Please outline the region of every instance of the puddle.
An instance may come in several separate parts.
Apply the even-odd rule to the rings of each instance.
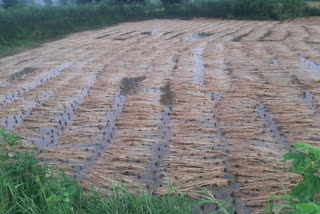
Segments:
[[[204,85],[205,67],[205,62],[203,58],[204,48],[197,48],[199,49],[195,49],[193,54],[194,68],[193,70],[194,76],[193,78],[195,83],[202,86],[203,85]]]
[[[303,97],[303,103],[308,106],[308,107],[314,111],[317,117],[320,117],[320,113],[316,112],[316,107],[314,103],[314,96],[312,92],[306,90],[305,92],[304,90]]]
[[[151,35],[155,34],[159,32],[160,31],[155,29],[149,32],[143,32],[140,34],[147,35]]]
[[[40,136],[33,139],[33,142],[37,147],[40,150],[47,148],[54,148],[58,145],[59,141],[59,138],[68,124],[70,124],[73,120],[75,116],[75,114],[81,104],[84,102],[91,91],[93,86],[96,82],[98,77],[98,74],[97,76],[96,76],[89,81],[86,87],[82,88],[81,93],[80,93],[76,96],[71,98],[69,98],[73,100],[66,106],[64,106],[64,111],[61,113],[58,112],[54,120],[56,121],[56,125],[54,127],[44,128],[40,128]]]
[[[202,39],[203,38],[213,35],[214,34],[206,33],[197,33],[186,37],[185,36],[183,40],[186,41],[198,41]]]
[[[43,102],[53,97],[54,93],[52,92],[42,95],[38,96],[33,100],[32,99],[33,105],[31,108],[22,108],[20,114],[11,115],[4,119],[4,127],[10,132],[12,132],[15,128],[16,127],[22,123],[23,123],[24,119],[32,114],[33,107],[34,108],[42,106]]]
[[[158,97],[157,102],[161,101],[160,102],[163,106],[163,108],[160,116],[161,124],[158,130],[154,133],[157,138],[160,142],[153,146],[153,157],[147,169],[141,176],[141,180],[146,186],[148,192],[152,193],[156,188],[160,187],[164,184],[162,178],[162,165],[164,158],[168,156],[170,145],[169,147],[171,137],[172,135],[170,126],[171,122],[171,114],[172,110],[171,109],[174,102],[174,92],[171,90],[170,83],[167,83],[165,87],[163,87],[159,90],[154,89],[154,93],[160,93],[160,101]]]
[[[162,92],[160,99],[160,103],[165,106],[170,108],[171,107],[172,107],[175,101],[175,95],[171,88],[170,83],[167,83],[166,86],[161,88],[161,92]]]
[[[39,69],[37,68],[27,67],[22,70],[22,71],[14,73],[9,76],[9,79],[0,83],[0,87],[5,87],[16,82],[18,80],[24,79],[26,76],[34,72],[35,71]]]
[[[7,79],[6,81],[0,82],[0,87],[5,87],[9,85],[9,81]]]
[[[29,84],[28,86],[22,89],[18,90],[12,94],[5,97],[7,98],[0,103],[0,108],[4,107],[9,104],[19,99],[24,94],[33,89],[43,84],[49,80],[61,74],[64,69],[70,66],[70,63],[65,63],[57,68],[57,69],[34,82]]]
[[[154,145],[153,148],[153,157],[154,157],[151,161],[147,169],[141,177],[141,179],[146,186],[148,191],[148,192],[152,193],[155,189],[162,186],[163,185],[163,181],[161,177],[162,173],[162,166],[164,158],[168,156],[169,152],[169,147],[171,136],[171,127],[170,129],[171,120],[170,116],[171,114],[171,110],[168,106],[164,106],[161,115],[161,123],[160,127],[159,132],[160,133],[156,134],[160,138],[160,142]]]
[[[311,108],[313,108],[313,101],[314,97],[313,94],[309,91],[304,91],[304,97],[303,95],[304,99],[303,100],[304,104],[305,104]]]
[[[101,157],[110,145],[112,145],[117,133],[116,123],[123,111],[128,97],[134,89],[138,88],[139,84],[147,77],[141,76],[142,77],[130,78],[123,78],[121,82],[119,93],[115,96],[114,100],[114,104],[113,104],[111,109],[106,115],[107,120],[104,125],[103,133],[103,139],[100,143],[92,144],[88,145],[88,147],[94,147],[90,159],[86,162],[75,168],[75,174],[74,178],[78,180],[84,179],[91,167],[91,166],[95,164],[97,160]]]
[[[267,127],[267,133],[275,138],[277,144],[278,143],[279,143],[287,147],[290,147],[291,145],[289,141],[280,131],[276,123],[273,119],[271,113],[268,112],[264,104],[260,103],[259,103],[256,108],[256,112],[258,116],[262,119],[264,123]]]
[[[147,71],[148,73],[152,73],[154,69],[153,66],[150,66]]]
[[[9,80],[10,82],[14,82],[16,81],[24,78],[28,75],[32,73],[37,70],[39,69],[37,68],[27,67],[22,70],[22,71],[15,73],[11,75],[10,74]]]
[[[272,59],[272,64],[275,65],[280,65],[280,63],[278,59]]]
[[[106,115],[107,120],[105,122],[103,132],[103,140],[96,144],[91,144],[86,146],[90,147],[94,147],[90,158],[87,162],[83,163],[79,166],[75,168],[75,174],[74,178],[78,180],[82,180],[87,174],[91,166],[95,164],[98,159],[102,156],[107,149],[113,142],[116,136],[117,129],[116,127],[116,123],[118,119],[121,115],[125,106],[125,104],[127,100],[127,96],[123,95],[120,93],[114,97],[114,103],[111,109]]]
[[[126,96],[131,93],[131,91],[137,88],[141,81],[142,81],[147,78],[144,76],[139,76],[141,77],[129,78],[123,78],[121,82],[120,91],[121,94]]]
[[[240,192],[240,186],[237,182],[232,169],[232,165],[229,154],[229,144],[226,138],[224,137],[223,130],[220,125],[216,118],[214,113],[212,118],[201,123],[207,125],[209,129],[215,130],[215,136],[212,136],[218,139],[222,143],[214,144],[213,149],[220,152],[222,155],[217,158],[222,161],[225,166],[225,174],[224,178],[228,179],[231,183],[226,187],[222,188],[216,187],[210,189],[211,191],[219,201],[227,201],[225,202],[231,201],[232,205],[237,212],[241,211],[247,211],[244,213],[248,213],[248,209],[243,201],[239,198],[234,196],[234,193]],[[221,99],[221,92],[212,92],[208,93],[205,93],[211,103],[214,105]],[[208,205],[203,207],[206,212],[212,212],[216,210],[216,205]]]
[[[214,103],[214,104],[218,103],[221,98],[221,92],[208,92],[206,93],[209,98],[209,101]]]
[[[314,72],[314,76],[315,75],[317,80],[320,80],[320,65],[319,65],[315,62],[307,58],[300,55],[298,56],[299,58],[301,63],[305,65],[304,66],[308,67],[310,70]]]

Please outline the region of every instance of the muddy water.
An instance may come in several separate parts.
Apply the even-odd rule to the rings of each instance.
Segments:
[[[198,48],[194,50],[194,59],[193,57],[194,63],[194,82],[197,84],[202,86],[204,84],[205,68],[205,64],[203,56],[204,50],[204,48]]]
[[[194,34],[183,38],[184,41],[198,41],[202,39],[203,38],[211,36],[213,34],[207,33],[196,33],[198,34]]]
[[[89,161],[86,162],[75,168],[75,173],[74,177],[78,180],[82,180],[85,177],[89,170],[92,165],[96,162],[99,157],[103,156],[104,153],[108,147],[108,146],[112,145],[113,142],[116,137],[116,124],[117,120],[120,116],[125,106],[125,105],[127,98],[126,96],[120,93],[114,97],[114,103],[112,106],[111,111],[108,112],[106,116],[107,120],[105,124],[102,126],[106,128],[103,131],[103,139],[101,142],[94,145],[94,149],[92,150],[92,154],[90,157]],[[86,145],[89,146],[91,145]]]
[[[21,89],[10,94],[6,96],[4,100],[1,102],[0,100],[0,108],[5,106],[17,100],[27,92],[37,87],[42,84],[44,84],[49,80],[58,76],[63,72],[63,70],[69,66],[69,63],[67,63],[60,66],[55,70],[50,73],[45,75],[39,79],[34,82],[29,84],[22,89]]]
[[[167,189],[167,183],[163,172],[170,172],[177,189],[199,198],[204,196],[195,184],[211,190],[219,200],[232,200],[237,213],[261,213],[270,194],[280,194],[281,186],[277,181],[284,180],[286,187],[291,188],[294,178],[288,181],[282,171],[282,159],[284,151],[297,141],[305,142],[318,146],[320,127],[319,106],[320,72],[317,40],[320,36],[319,17],[280,22],[203,19],[183,20],[154,20],[122,24],[108,28],[73,34],[63,39],[44,44],[38,48],[1,59],[0,92],[1,127],[17,131],[28,145],[34,144],[45,151],[38,154],[42,159],[55,163],[77,179],[95,185],[101,190],[108,190],[110,182],[125,181],[130,190],[144,190],[162,195]],[[94,76],[106,66],[109,70],[99,77]],[[210,213],[216,207],[204,207],[204,213]]]
[[[257,109],[257,114],[263,121],[267,127],[268,129],[267,133],[271,135],[276,139],[276,143],[278,143],[288,147],[291,145],[289,141],[280,131],[278,126],[272,117],[271,113],[268,111],[263,103],[259,103],[257,106],[256,111]]]
[[[314,61],[305,57],[301,56],[299,56],[299,59],[302,64],[309,70],[312,72],[312,77],[316,80],[320,80],[320,65],[319,65]]]

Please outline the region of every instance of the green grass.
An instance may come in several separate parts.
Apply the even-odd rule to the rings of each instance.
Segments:
[[[21,144],[20,138],[17,134],[7,133],[5,129],[0,129],[0,213],[13,214],[83,214],[178,214],[193,214],[195,207],[204,204],[212,203],[217,205],[221,209],[217,210],[227,214],[234,212],[228,203],[219,203],[210,192],[203,189],[204,193],[208,194],[208,199],[199,201],[193,201],[186,195],[180,194],[171,184],[168,188],[170,193],[163,196],[153,196],[144,192],[130,193],[126,187],[120,184],[113,187],[113,192],[109,195],[101,194],[92,187],[91,191],[85,192],[81,186],[75,181],[62,172],[57,172],[38,160],[33,152],[22,152],[17,150]]]
[[[69,177],[62,172],[57,172],[38,160],[33,152],[22,152],[17,149],[21,144],[19,135],[7,133],[5,129],[0,129],[0,213],[13,214],[63,214],[74,213],[85,214],[89,213],[98,214],[102,213],[111,214],[117,213],[122,214],[193,214],[195,207],[207,204],[215,204],[219,209],[211,214],[235,214],[231,202],[219,202],[210,191],[201,188],[207,196],[205,199],[198,201],[193,201],[186,195],[181,194],[170,184],[168,193],[161,197],[150,195],[144,192],[130,193],[126,187],[122,185],[114,186],[112,194],[108,195],[102,194],[96,191],[93,186],[91,191],[85,192],[81,186],[74,180]],[[299,174],[303,180],[289,192],[283,187],[283,195],[280,196],[282,203],[278,203],[279,196],[272,196],[268,202],[266,208],[266,213],[311,214],[320,214],[320,149],[307,144],[297,143],[291,153],[285,154],[284,159],[284,167],[289,163],[288,173],[292,173]]]
[[[293,173],[301,175],[302,181],[289,192],[285,188],[282,184],[283,189],[283,193],[280,197],[283,203],[278,203],[274,202],[279,198],[276,196],[272,196],[269,201],[268,210],[270,214],[275,213],[302,214],[319,214],[320,212],[320,148],[316,148],[308,144],[297,143],[290,153],[285,154],[284,159],[284,166],[290,166],[286,168],[289,173]]]
[[[0,213],[25,214],[44,214],[89,213],[108,213],[113,214],[117,213],[122,214],[130,213],[145,214],[149,213],[158,214],[164,214],[168,213],[177,214],[193,214],[193,203],[188,197],[177,192],[160,197],[155,197],[143,192],[134,194],[130,194],[125,186],[115,186],[112,195],[103,195],[93,189],[90,193],[85,193],[81,186],[62,172],[58,173],[54,171],[46,165],[40,163],[33,152],[16,152],[16,148],[21,144],[19,136],[6,133],[3,128],[0,132]]]

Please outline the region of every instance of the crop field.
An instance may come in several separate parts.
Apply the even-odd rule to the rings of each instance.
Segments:
[[[44,44],[40,47],[0,59],[0,126],[17,133],[22,137],[27,149],[31,149],[37,152],[38,157],[64,170],[89,190],[92,183],[101,191],[109,192],[112,184],[123,183],[132,191],[143,190],[160,195],[168,191],[169,176],[176,189],[194,198],[202,198],[200,187],[205,187],[215,194],[219,200],[233,199],[233,204],[238,213],[260,213],[270,196],[282,192],[281,183],[288,189],[300,180],[283,171],[283,156],[295,142],[303,142],[318,146],[320,141],[320,33],[320,18],[303,18],[283,22],[271,21],[246,21],[207,19],[179,20],[155,20],[125,23],[103,29],[72,34],[62,39]]]

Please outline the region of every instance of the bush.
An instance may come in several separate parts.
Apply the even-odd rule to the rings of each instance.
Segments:
[[[283,10],[283,14],[287,16],[288,17],[296,17],[304,15],[305,10],[306,8],[306,4],[305,0],[282,0]]]
[[[178,4],[183,3],[188,1],[185,0],[161,0],[161,1],[164,6],[168,6],[170,4]]]
[[[101,0],[101,2],[96,4],[88,4],[91,2],[98,2],[98,0],[79,0],[79,5],[68,6],[32,7],[13,7],[6,10],[0,9],[0,52],[8,51],[12,47],[18,47],[36,43],[44,40],[49,39],[69,33],[112,24],[132,18],[171,17],[204,17],[265,19],[282,19],[306,14],[316,15],[320,13],[318,9],[307,8],[303,0],[191,0],[187,1],[183,0],[162,0],[163,4],[160,2],[153,2],[149,0]],[[7,2],[13,2],[21,0],[4,0]]]
[[[28,152],[19,152],[15,149],[21,144],[19,136],[8,133],[3,128],[0,132],[0,213],[15,214],[44,214],[63,214],[74,213],[85,214],[90,213],[99,214],[101,213],[112,214],[116,213],[127,214],[155,213],[164,214],[193,214],[193,202],[188,199],[185,195],[181,195],[174,190],[172,195],[166,195],[162,197],[154,197],[144,192],[133,194],[129,193],[127,188],[121,185],[115,186],[111,195],[104,195],[98,192],[93,189],[90,194],[85,193],[80,185],[62,172],[57,173],[45,164],[41,163],[36,157],[34,153]]]
[[[23,3],[18,0],[2,0],[2,5],[4,8],[8,8],[20,6],[23,5],[21,4]]]
[[[144,4],[147,2],[144,0],[116,0],[119,2],[117,3],[124,4]]]
[[[269,206],[270,214],[276,212],[276,213],[285,212],[283,213],[302,214],[307,214],[305,213],[313,214],[320,213],[320,173],[320,148],[315,148],[310,145],[301,143],[296,143],[293,152],[289,153],[284,156],[284,165],[289,161],[291,161],[292,167],[292,172],[300,175],[303,179],[297,186],[292,189],[290,194],[284,189],[285,194],[280,197],[288,203],[279,204],[273,203]],[[275,196],[270,199],[271,202],[275,197]]]

